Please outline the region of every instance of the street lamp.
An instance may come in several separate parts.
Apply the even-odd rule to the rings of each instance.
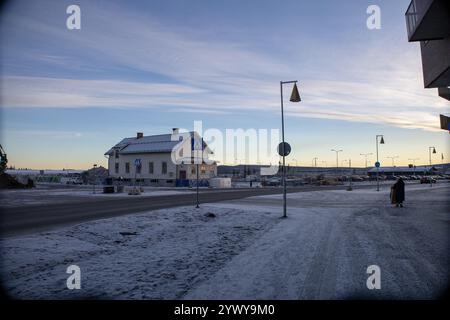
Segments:
[[[311,160],[313,160],[313,166],[316,167],[317,167],[317,161],[318,157],[315,157]]]
[[[288,84],[292,83],[294,84],[291,95],[290,100],[292,102],[300,102],[301,100],[296,83],[299,82],[295,80],[293,81],[280,81],[280,87],[281,109],[282,132],[282,159],[282,171],[283,193],[283,217],[285,218],[287,217],[286,206],[286,177],[285,160],[286,150],[284,150],[285,146],[284,125],[284,117],[283,94],[283,84]]]
[[[94,177],[93,188],[93,194],[96,194],[95,186],[96,184],[96,176],[95,169],[97,168],[97,164],[93,164],[93,173]]]
[[[347,190],[350,191],[352,190],[352,184],[353,172],[352,168],[351,159],[348,160],[350,172],[349,182],[349,186]]]
[[[376,176],[377,184],[377,191],[379,191],[379,161],[378,144],[378,138],[381,137],[379,144],[385,144],[384,140],[384,136],[382,135],[376,135],[376,150],[377,164],[376,168],[377,168]]]
[[[388,158],[392,160],[392,167],[395,167],[395,159],[400,157],[398,156],[388,156],[385,158]]]
[[[344,150],[338,150],[332,149],[330,150],[336,152],[336,173],[338,173],[339,163],[339,159],[338,155],[340,151],[341,152]]]
[[[431,175],[432,165],[432,160],[431,153],[436,154],[436,150],[434,146],[433,147],[429,147],[429,156],[430,172],[429,170],[430,174],[430,187],[432,187],[432,179]]]
[[[371,155],[373,155],[373,153],[364,153],[366,154],[361,153],[360,155],[365,157],[365,166],[366,170],[368,168],[367,163],[367,157]]]

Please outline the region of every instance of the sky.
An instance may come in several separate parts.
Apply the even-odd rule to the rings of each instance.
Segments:
[[[287,160],[289,164],[311,165],[313,157],[318,157],[317,165],[330,166],[337,164],[334,149],[343,149],[339,160],[351,159],[353,166],[365,166],[365,159],[360,153],[375,153],[375,135],[383,134],[386,142],[380,149],[379,161],[385,166],[393,164],[389,156],[396,156],[395,165],[405,165],[418,157],[417,164],[428,164],[428,146],[437,147],[433,162],[440,163],[442,154],[446,163],[450,157],[449,133],[439,129],[439,113],[449,114],[450,104],[438,96],[436,89],[424,89],[419,44],[407,42],[404,14],[410,1],[321,0],[315,1],[286,0],[169,1],[31,1],[15,0],[2,5],[0,17],[0,43],[1,143],[8,155],[9,165],[40,169],[89,169],[94,163],[106,166],[105,152],[124,137],[131,137],[141,130],[145,135],[169,133],[173,127],[193,129],[194,121],[202,121],[203,129],[277,129],[281,127],[279,81],[297,80],[302,102],[289,103],[291,84],[284,87],[286,140],[293,148]],[[66,8],[74,3],[81,8],[81,30],[68,30]],[[381,29],[369,30],[366,25],[368,5],[379,5],[381,12]],[[220,164],[232,164],[235,159],[245,159],[238,162],[255,162],[241,154],[224,156],[220,149],[215,151]],[[376,160],[372,154],[369,165]]]

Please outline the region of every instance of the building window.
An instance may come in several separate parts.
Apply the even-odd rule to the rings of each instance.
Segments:
[[[140,174],[141,172],[141,166],[139,165],[140,166],[136,166],[136,174]]]
[[[119,158],[119,153],[116,149],[114,152],[116,160],[117,159]]]
[[[154,172],[154,166],[153,162],[149,162],[149,174],[153,174]]]
[[[192,167],[191,172],[192,176],[193,175],[197,172],[196,171],[195,167]]]
[[[162,174],[167,174],[167,162],[162,162]]]
[[[119,172],[119,163],[115,163],[115,173],[118,174]]]
[[[131,163],[127,162],[125,164],[125,171],[127,174],[130,173],[130,164]]]

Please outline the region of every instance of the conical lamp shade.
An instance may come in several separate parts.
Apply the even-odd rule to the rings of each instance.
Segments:
[[[300,102],[301,100],[298,90],[297,86],[295,83],[294,85],[290,99],[291,102]]]
[[[436,154],[436,150],[437,149],[433,148],[433,154]]]
[[[380,144],[384,144],[385,142],[384,141],[384,137],[381,137]]]

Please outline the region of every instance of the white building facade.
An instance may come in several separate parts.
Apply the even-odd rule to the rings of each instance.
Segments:
[[[105,154],[108,158],[108,166],[109,176],[116,180],[130,181],[131,182],[137,181],[142,184],[148,185],[169,186],[187,186],[197,181],[197,167],[199,181],[205,181],[217,175],[217,166],[215,162],[209,158],[212,152],[196,132],[186,132],[180,133],[175,127],[171,134],[167,134],[148,136],[144,136],[143,133],[138,132],[136,137],[124,139],[108,150]]]

